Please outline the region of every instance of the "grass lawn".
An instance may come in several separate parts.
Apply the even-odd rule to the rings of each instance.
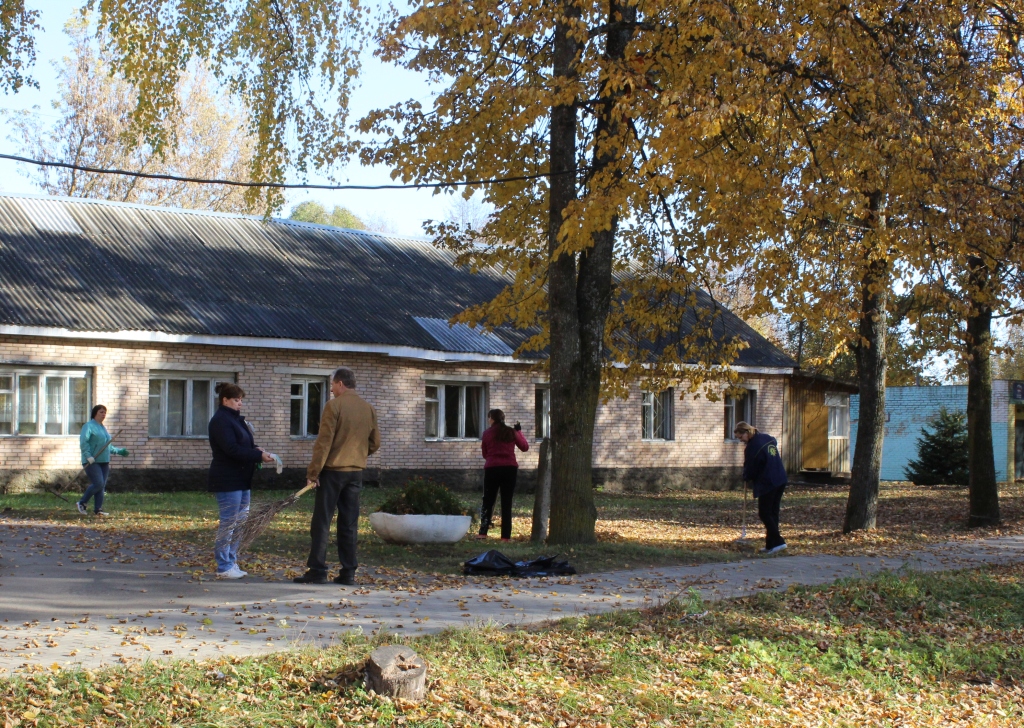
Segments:
[[[694,598],[655,609],[567,619],[541,630],[458,630],[408,641],[429,662],[429,700],[414,706],[367,694],[358,677],[368,651],[389,638],[354,636],[326,650],[297,649],[258,658],[227,658],[206,662],[154,662],[93,671],[46,670],[0,683],[0,721],[5,726],[399,726],[440,728],[450,726],[549,726],[553,728],[616,726],[1021,726],[1024,719],[1024,564],[941,574],[893,574],[706,605]]]
[[[597,493],[599,543],[562,550],[581,573],[653,566],[729,560],[742,555],[735,543],[742,520],[743,497],[741,492],[688,491],[654,495]],[[846,488],[793,488],[783,500],[782,525],[792,553],[892,553],[938,541],[993,535],[996,530],[967,531],[965,525],[968,506],[966,489],[916,487],[906,483],[883,483],[880,495],[878,531],[843,536],[840,531],[847,495]],[[212,570],[212,542],[217,520],[214,498],[203,491],[174,493],[110,493],[104,507],[114,515],[104,520],[80,517],[72,506],[48,494],[0,495],[0,510],[9,516],[87,525],[114,533],[138,535],[182,557],[198,569]],[[515,559],[560,551],[559,547],[539,547],[529,542],[533,495],[516,496],[512,544],[501,544],[495,539],[485,543],[466,540],[454,545],[409,547],[386,544],[372,533],[366,516],[394,491],[368,487],[363,493],[360,526],[360,560],[386,578],[414,574],[460,574],[462,562],[488,548],[498,548]],[[308,496],[282,515],[242,560],[243,567],[255,574],[303,570],[309,542],[308,530],[313,498]],[[1000,495],[1004,524],[999,533],[1024,533],[1024,483],[1005,487]],[[759,540],[764,536],[752,502],[748,504],[748,534]],[[258,491],[254,499],[283,497],[284,493]],[[461,494],[466,504],[475,503],[475,494]]]

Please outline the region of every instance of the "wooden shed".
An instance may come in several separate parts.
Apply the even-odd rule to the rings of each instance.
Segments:
[[[850,471],[850,395],[858,393],[858,387],[848,382],[818,375],[797,372],[787,381],[784,391],[783,431],[780,444],[787,470],[790,474],[824,478],[847,475]]]

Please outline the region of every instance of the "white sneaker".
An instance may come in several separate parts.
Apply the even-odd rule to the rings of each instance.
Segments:
[[[767,550],[766,554],[773,554],[781,552],[787,548],[787,544],[784,543],[777,546]]]
[[[76,502],[77,511],[81,515],[87,515],[88,513],[86,507],[80,502]]]
[[[241,571],[237,566],[233,566],[226,571],[221,572],[217,572],[216,577],[219,579],[238,579],[247,575],[245,571]]]

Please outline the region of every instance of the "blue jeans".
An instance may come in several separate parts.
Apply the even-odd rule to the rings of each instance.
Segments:
[[[239,490],[238,491],[220,492],[215,493],[219,509],[220,522],[215,543],[215,555],[218,572],[226,572],[236,565],[238,544],[234,531],[248,512],[250,501],[250,490]]]
[[[105,486],[109,476],[110,467],[109,463],[95,463],[86,465],[85,472],[90,481],[90,485],[86,490],[79,502],[85,508],[91,498],[95,498],[94,507],[96,514],[101,511],[105,493]]]

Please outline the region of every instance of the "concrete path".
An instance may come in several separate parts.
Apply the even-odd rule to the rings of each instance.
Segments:
[[[785,556],[749,559],[737,562],[628,571],[564,578],[509,580],[467,578],[463,585],[373,587],[311,586],[249,578],[237,581],[214,581],[181,567],[174,555],[156,552],[129,538],[111,542],[111,535],[76,527],[0,518],[0,675],[54,665],[91,667],[119,662],[265,653],[303,644],[327,645],[351,630],[416,635],[476,624],[521,625],[575,615],[654,605],[695,587],[709,601],[801,584],[816,584],[905,567],[925,571],[945,570],[1024,560],[1024,535],[938,545],[901,558],[881,557]]]

